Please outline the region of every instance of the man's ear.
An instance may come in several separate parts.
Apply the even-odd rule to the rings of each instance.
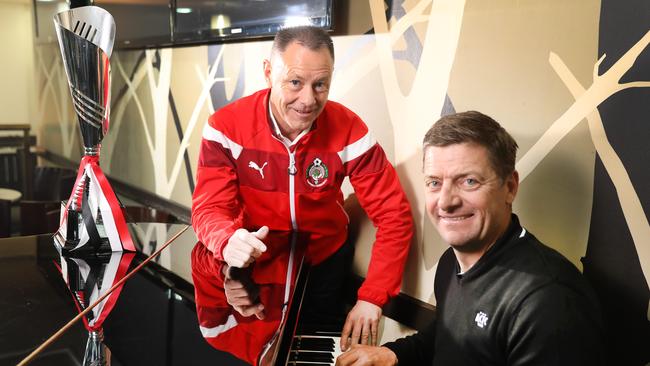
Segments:
[[[263,62],[263,67],[264,77],[269,88],[272,87],[272,69],[271,62],[267,59],[266,58]]]
[[[511,205],[513,202],[515,198],[518,191],[519,182],[519,178],[518,173],[515,169],[512,174],[507,178],[505,183],[507,188],[507,192],[506,203]]]

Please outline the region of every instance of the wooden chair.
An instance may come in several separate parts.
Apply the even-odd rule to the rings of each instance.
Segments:
[[[5,237],[9,237],[11,234],[11,206],[12,202],[7,200],[0,199],[0,238]]]
[[[57,167],[42,166],[38,166],[34,168],[33,179],[33,200],[38,201],[53,201],[66,199],[70,196],[76,177],[76,171],[69,169]]]
[[[39,201],[23,200],[19,202],[20,210],[20,235],[35,235],[55,232],[58,228],[59,224],[61,201]]]
[[[76,177],[76,171],[65,168],[45,166],[38,166],[34,168],[33,177],[33,200],[22,200],[19,202],[20,210],[20,235],[32,235],[52,233],[58,229],[60,217],[61,201],[66,199],[70,196]]]

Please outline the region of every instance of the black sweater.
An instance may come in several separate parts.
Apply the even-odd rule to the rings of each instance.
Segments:
[[[469,271],[459,276],[459,266],[451,247],[441,256],[435,278],[434,289],[437,301],[437,319],[422,332],[384,345],[396,353],[400,365],[464,365],[599,365],[603,363],[602,336],[602,318],[596,297],[588,284],[574,265],[556,251],[544,245],[519,225],[517,217],[512,214],[512,221],[506,232]]]

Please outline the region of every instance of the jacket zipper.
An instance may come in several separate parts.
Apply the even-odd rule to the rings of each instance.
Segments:
[[[289,155],[289,164],[288,168],[289,180],[289,194],[290,212],[293,231],[297,231],[298,227],[297,227],[295,207],[295,176],[297,172],[297,169],[295,165],[295,152],[291,152],[289,148],[287,148]]]
[[[297,169],[295,165],[295,152],[291,152],[291,149],[281,140],[278,137],[274,136],[272,137],[283,145],[287,151],[289,158],[289,164],[287,169],[289,181],[289,193],[290,215],[293,232],[298,230],[296,218],[295,205],[295,176],[297,172]]]

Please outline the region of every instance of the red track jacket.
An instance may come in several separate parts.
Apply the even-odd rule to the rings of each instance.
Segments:
[[[376,237],[365,282],[358,291],[358,298],[381,306],[392,296],[398,294],[413,229],[410,207],[395,170],[360,118],[350,110],[335,102],[329,101],[309,132],[289,149],[275,136],[268,112],[269,88],[233,102],[212,115],[204,129],[197,172],[197,185],[193,196],[192,223],[198,238],[219,260],[223,260],[222,251],[230,236],[239,228],[254,230],[265,225],[272,230],[309,232],[311,240],[307,252],[307,258],[314,264],[318,264],[339,249],[346,239],[349,219],[342,206],[343,196],[340,188],[344,177],[348,176],[361,205],[377,228]],[[257,261],[270,260],[264,256],[274,250],[268,250]]]

